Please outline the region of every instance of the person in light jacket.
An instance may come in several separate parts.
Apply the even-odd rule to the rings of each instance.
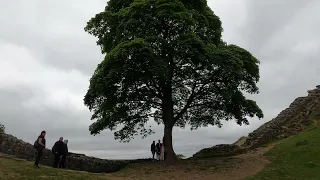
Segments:
[[[160,160],[163,161],[164,161],[164,157],[165,149],[164,143],[162,143],[160,149]]]

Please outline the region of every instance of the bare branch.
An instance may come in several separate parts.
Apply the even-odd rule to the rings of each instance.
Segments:
[[[205,84],[205,83],[201,85],[198,91],[196,91],[197,87],[197,83],[195,82],[193,85],[191,94],[190,95],[185,105],[182,109],[174,118],[174,122],[175,122],[180,119],[183,115],[188,109],[192,103],[195,97],[201,93],[203,89],[207,84]]]
[[[174,122],[175,122],[182,117],[182,115],[186,112],[193,100],[196,94],[195,92],[197,85],[197,84],[198,83],[194,82],[191,93],[185,105],[180,112],[180,113],[177,114],[174,118]]]

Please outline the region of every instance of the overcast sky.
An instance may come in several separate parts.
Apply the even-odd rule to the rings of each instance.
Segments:
[[[106,131],[98,136],[91,136],[88,130],[91,114],[83,104],[83,99],[89,84],[89,80],[97,65],[103,58],[100,52],[100,48],[95,44],[96,39],[83,30],[87,21],[97,13],[103,10],[107,0],[96,0],[92,1],[84,0],[0,0],[0,120],[6,127],[7,132],[31,143],[36,139],[41,130],[47,130],[48,149],[61,135],[69,140],[69,150],[102,158],[121,159],[150,157],[150,142],[163,137],[163,126],[154,126],[156,134],[143,140],[139,137],[129,143],[124,144],[114,140],[113,133]],[[307,95],[307,90],[312,89],[320,82],[320,12],[320,1],[314,0],[228,0],[208,0],[209,5],[222,21],[224,30],[223,39],[229,43],[236,44],[249,50],[261,61],[261,79],[258,85],[261,93],[250,97],[257,101],[264,112],[265,118],[261,120],[251,119],[251,125],[241,127],[232,122],[225,123],[221,129],[213,127],[205,128],[190,132],[189,129],[174,129],[174,148],[176,152],[190,156],[200,149],[222,143],[231,143],[274,117],[297,97]]]

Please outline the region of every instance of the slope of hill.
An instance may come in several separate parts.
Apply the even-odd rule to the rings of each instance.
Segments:
[[[320,108],[320,88],[316,87],[318,88],[308,91],[308,96],[304,97],[299,97],[294,100],[290,105],[290,106],[281,112],[280,112],[278,116],[264,124],[254,131],[247,136],[249,137],[243,137],[233,144],[228,144],[218,145],[208,148],[203,149],[192,156],[198,158],[203,158],[221,156],[227,156],[239,154],[249,151],[262,145],[272,141],[279,140],[295,135],[299,132],[303,130],[310,125],[312,121],[311,117],[317,113]]]
[[[57,180],[69,180],[73,179],[80,180],[105,180],[109,179],[104,175],[100,174],[91,174],[84,172],[80,172],[67,170],[63,170],[55,169],[47,167],[42,167],[41,169],[37,169],[33,168],[32,163],[24,160],[17,159],[11,156],[0,154],[0,180],[32,180],[37,179],[42,180],[40,179]]]
[[[293,179],[298,180],[319,180],[320,178],[320,127],[316,124],[299,133],[298,135],[287,138],[278,142],[275,148],[266,153],[266,156],[270,159],[272,163],[268,164],[264,170],[256,175],[247,179],[248,180],[264,180],[268,179],[277,180]]]

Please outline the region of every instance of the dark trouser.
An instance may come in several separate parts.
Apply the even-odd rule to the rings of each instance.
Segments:
[[[164,152],[164,160],[166,160],[166,152]]]
[[[43,154],[43,148],[37,148],[37,154],[35,162],[35,165],[38,166],[39,164],[39,162]]]
[[[60,160],[60,155],[58,154],[56,154],[54,155],[53,168],[58,168],[58,164]]]
[[[61,159],[60,163],[59,168],[65,168],[66,157],[64,154],[61,158]]]

